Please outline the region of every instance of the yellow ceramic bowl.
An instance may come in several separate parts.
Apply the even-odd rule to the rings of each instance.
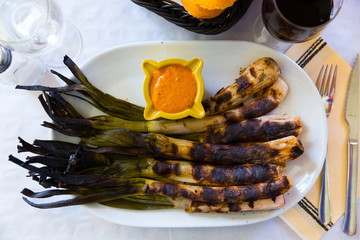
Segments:
[[[200,58],[195,58],[188,61],[181,59],[175,58],[171,58],[173,59],[168,59],[158,62],[151,60],[144,60],[142,66],[146,76],[144,81],[143,90],[144,95],[146,103],[144,114],[144,118],[147,120],[152,120],[157,118],[176,119],[186,118],[184,117],[191,116],[197,118],[201,118],[205,116],[205,112],[203,106],[201,104],[204,92],[204,85],[203,80],[201,75],[201,71],[203,66],[203,62]],[[171,64],[180,64],[187,67],[192,70],[197,84],[197,92],[193,106],[181,112],[175,113],[168,113],[161,111],[155,110],[150,94],[150,82],[152,78],[154,72],[158,69]]]

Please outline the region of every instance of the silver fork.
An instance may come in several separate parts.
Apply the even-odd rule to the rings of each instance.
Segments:
[[[333,66],[332,64],[328,73],[328,65],[322,66],[320,71],[316,82],[316,86],[324,103],[327,118],[331,111],[333,103],[333,99],[335,90],[335,84],[337,73],[337,64],[333,72]],[[322,171],[321,191],[320,195],[319,210],[319,219],[322,224],[325,225],[329,224],[331,219],[330,194],[329,185],[328,162],[328,155],[326,149],[326,155]],[[326,68],[324,72],[324,67]]]

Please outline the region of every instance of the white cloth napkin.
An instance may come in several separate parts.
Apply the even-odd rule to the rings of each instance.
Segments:
[[[328,149],[329,175],[330,186],[332,218],[330,224],[323,226],[318,219],[318,211],[320,188],[320,177],[314,186],[304,198],[293,208],[283,214],[281,218],[293,228],[302,238],[311,240],[320,239],[344,213],[345,209],[346,185],[347,163],[347,127],[344,118],[344,105],[346,98],[346,94],[347,86],[351,71],[351,67],[320,37],[309,42],[299,44],[295,44],[285,53],[292,59],[302,67],[308,74],[315,83],[322,65],[338,65],[338,69],[334,102],[332,111],[328,120]]]

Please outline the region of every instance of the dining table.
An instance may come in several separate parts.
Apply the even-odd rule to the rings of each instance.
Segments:
[[[279,216],[255,223],[229,226],[193,227],[148,227],[113,223],[95,215],[82,206],[75,206],[43,210],[31,207],[22,198],[21,191],[24,187],[38,189],[38,185],[25,175],[29,173],[7,160],[10,154],[17,154],[18,136],[30,142],[36,139],[47,139],[51,138],[49,129],[40,125],[49,118],[40,106],[38,99],[39,92],[25,91],[16,89],[12,86],[0,84],[0,186],[0,240],[65,239],[83,239],[160,240],[183,240],[187,239],[196,240],[205,239],[209,240],[222,239],[232,240],[245,239],[303,239],[302,235]],[[241,19],[228,30],[218,34],[208,35],[193,32],[180,27],[168,21],[162,17],[128,0],[109,0],[101,1],[79,0],[60,0],[59,3],[65,20],[74,25],[81,33],[83,44],[81,55],[75,59],[79,67],[89,59],[111,48],[136,43],[182,41],[192,41],[225,40],[254,42],[251,31],[254,22],[261,14],[261,8],[262,0],[254,0]],[[348,65],[353,66],[357,53],[360,53],[360,5],[358,0],[344,0],[342,8],[336,18],[326,26],[320,36]],[[346,235],[342,230],[344,218],[342,215],[321,238],[325,240],[336,239],[360,239],[360,225],[358,216],[357,233],[352,236]],[[48,73],[37,83],[52,86],[58,86],[61,82]],[[269,47],[284,54],[294,44],[282,43],[277,45],[268,44]],[[71,76],[69,71],[64,67],[55,69],[67,76]],[[360,206],[358,201],[357,215],[360,216]]]

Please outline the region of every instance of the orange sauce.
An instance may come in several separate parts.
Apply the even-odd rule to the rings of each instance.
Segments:
[[[176,113],[181,112],[193,106],[196,97],[197,91],[197,84],[195,78],[191,69],[187,67],[180,64],[172,64],[156,70],[153,74],[152,78],[150,82],[150,94],[155,110],[164,112],[169,113]]]

